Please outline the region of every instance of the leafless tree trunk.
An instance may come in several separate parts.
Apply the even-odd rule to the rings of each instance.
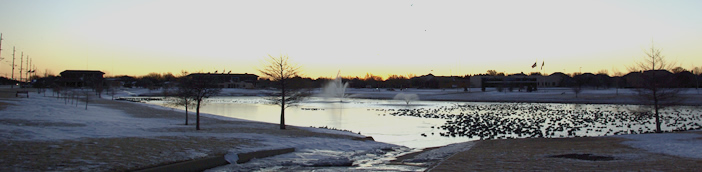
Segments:
[[[636,90],[639,99],[642,104],[649,105],[653,108],[656,127],[655,132],[660,133],[661,132],[661,117],[660,110],[665,107],[674,105],[679,103],[682,99],[679,95],[680,89],[676,88],[675,82],[673,79],[672,74],[668,71],[676,64],[667,62],[661,53],[661,49],[658,49],[653,46],[649,49],[644,52],[646,55],[642,61],[637,63],[633,66],[629,67],[629,70],[633,72],[638,72],[638,82],[636,82]]]
[[[103,83],[103,81],[95,81],[94,84],[94,88],[93,88],[95,92],[98,97],[98,98],[102,98],[101,95],[102,93],[105,89]]]
[[[179,87],[181,87],[187,96],[190,97],[191,101],[194,101],[196,110],[196,130],[200,130],[200,109],[204,103],[203,101],[209,97],[217,95],[221,90],[221,88],[218,88],[213,78],[206,74],[202,75],[197,75],[195,76],[191,75],[183,77]],[[187,120],[187,113],[186,118]]]
[[[183,106],[185,109],[185,125],[189,124],[188,112],[190,107],[198,105],[195,102],[195,96],[193,90],[187,87],[188,83],[184,83],[190,81],[186,77],[187,73],[183,73],[183,76],[180,77],[180,81],[178,85],[173,89],[164,89],[164,95],[168,98],[166,103],[176,106]]]
[[[111,100],[114,100],[116,92],[115,93],[116,89],[112,86],[110,86],[110,88],[108,90],[111,97]]]
[[[279,99],[272,100],[281,107],[280,124],[280,129],[285,129],[285,109],[296,102],[300,101],[302,94],[291,92],[287,89],[289,83],[287,81],[294,77],[299,75],[301,71],[300,67],[290,62],[289,57],[285,55],[282,55],[278,57],[274,57],[268,54],[269,57],[263,67],[264,68],[257,70],[264,75],[268,77],[273,81],[277,81],[280,87]],[[296,95],[291,97],[290,95]]]
[[[85,102],[85,110],[89,109],[88,108],[89,101],[92,94],[89,90],[82,90],[82,93],[85,98],[84,100]]]
[[[571,88],[575,95],[575,98],[578,98],[578,96],[582,91],[582,86],[580,85],[576,85]]]

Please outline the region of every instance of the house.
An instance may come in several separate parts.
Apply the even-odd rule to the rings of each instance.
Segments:
[[[470,77],[470,86],[484,88],[488,87],[503,88],[524,88],[528,90],[534,90],[538,87],[560,87],[564,86],[563,82],[568,76],[561,73],[555,73],[548,76],[535,75],[515,74],[507,76],[501,76],[479,75],[474,76]]]
[[[559,72],[556,72],[548,76],[535,76],[537,79],[537,83],[539,87],[564,87],[567,79],[571,77],[563,73]]]
[[[632,88],[640,88],[649,87],[653,84],[657,87],[675,87],[673,79],[674,78],[674,74],[666,70],[647,70],[649,71],[632,72],[628,74],[623,76],[625,81],[626,85],[625,87]]]
[[[65,87],[78,87],[76,88],[85,87],[93,87],[97,84],[102,84],[103,80],[104,80],[103,76],[105,73],[100,71],[92,70],[66,70],[60,73],[60,78],[58,82],[59,85]]]
[[[220,88],[245,88],[250,89],[255,88],[258,77],[257,75],[245,73],[244,74],[214,73],[195,73],[188,75],[188,77],[201,78],[205,77],[209,79],[214,80],[215,84]]]
[[[414,77],[409,79],[412,85],[418,88],[432,88],[436,89],[441,88],[465,88],[469,87],[468,77],[452,76],[436,76],[430,73],[430,74]]]
[[[109,78],[105,78],[105,85],[109,87],[110,88],[115,88],[122,87],[131,88],[136,84],[138,80],[135,78],[130,76],[122,75],[123,76],[118,76]]]
[[[529,90],[533,89],[537,87],[537,78],[532,76],[520,75],[512,75],[510,76],[498,76],[482,77],[478,77],[480,80],[479,84],[481,88],[491,87],[500,88],[510,88],[510,90],[513,88],[526,88]]]

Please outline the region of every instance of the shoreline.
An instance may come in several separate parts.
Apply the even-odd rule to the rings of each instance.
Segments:
[[[363,143],[373,145],[369,142],[353,140],[364,137],[339,132],[293,126],[288,126],[288,130],[280,130],[277,124],[243,120],[232,118],[228,120],[223,117],[200,114],[202,130],[195,130],[194,119],[195,115],[191,114],[191,125],[183,125],[183,113],[176,110],[156,108],[140,103],[97,99],[89,103],[88,110],[84,110],[82,102],[76,102],[77,106],[70,104],[64,105],[64,101],[31,92],[30,98],[15,98],[14,95],[1,97],[2,102],[13,102],[11,103],[0,103],[0,111],[4,114],[0,119],[1,131],[7,133],[0,136],[4,140],[0,148],[8,158],[0,160],[0,171],[128,171],[228,154],[234,150],[243,153],[254,149],[273,149],[276,142],[298,142],[293,144],[280,145],[294,147],[307,142],[308,138],[323,141]],[[54,108],[61,108],[66,112],[78,112],[74,114],[64,114],[51,119],[52,113],[46,113],[43,109],[50,110]],[[90,131],[92,127],[102,127],[102,122],[97,126],[90,120],[101,121],[118,131],[106,131],[102,130]],[[88,121],[59,119],[75,115]],[[42,136],[43,131],[55,132],[55,136],[47,138]],[[138,123],[151,120],[144,124],[160,124],[157,126],[139,126]],[[119,117],[102,119],[105,114],[119,115]],[[52,102],[46,106],[43,102]],[[80,134],[98,132],[95,134]],[[382,143],[376,145],[388,145]],[[122,121],[112,121],[117,119]]]
[[[635,89],[619,89],[619,93],[614,93],[612,89],[586,89],[576,97],[569,88],[546,88],[533,92],[497,92],[493,90],[485,92],[479,91],[472,91],[468,92],[438,89],[408,89],[401,91],[390,91],[360,88],[351,88],[346,91],[348,98],[370,99],[383,100],[393,100],[395,95],[401,93],[417,94],[419,97],[419,101],[438,101],[461,102],[512,103],[549,103],[572,104],[603,104],[626,105],[647,105],[638,99],[636,94]],[[264,97],[270,94],[270,90],[262,89],[227,89],[225,93],[221,93],[218,97],[239,96],[245,96]],[[680,95],[684,99],[678,105],[687,106],[702,106],[702,94],[699,94],[694,88],[690,88]],[[138,94],[134,97],[164,96],[160,93],[155,91],[151,93]],[[311,97],[323,97],[314,95]]]
[[[147,159],[153,152],[149,153],[149,151],[155,151],[173,149],[159,147],[158,144],[146,144],[142,145],[142,142],[159,142],[168,141],[169,144],[179,145],[178,140],[185,139],[194,139],[203,138],[199,140],[205,142],[210,142],[215,137],[204,137],[184,135],[172,138],[155,137],[137,138],[137,142],[127,142],[124,140],[132,140],[135,138],[91,138],[62,140],[58,142],[64,142],[67,144],[60,144],[56,142],[38,143],[32,146],[37,150],[41,150],[46,153],[26,152],[19,152],[19,154],[28,156],[29,160],[37,156],[42,156],[46,155],[63,157],[64,151],[73,152],[77,151],[84,152],[100,152],[103,148],[108,147],[115,149],[123,149],[128,148],[132,150],[139,149],[143,149],[141,156],[147,155]],[[467,159],[457,159],[458,163],[453,164],[448,160],[457,157],[466,157],[462,154],[472,154],[469,156],[474,156],[476,150],[481,149],[491,149],[489,150],[482,150],[484,154],[502,154],[516,145],[525,144],[521,142],[528,142],[534,145],[546,147],[564,144],[557,141],[574,140],[600,140],[601,137],[588,137],[586,138],[559,138],[552,142],[555,139],[535,139],[538,141],[532,141],[533,138],[521,139],[487,140],[468,141],[478,146],[463,151],[457,152],[434,162],[424,161],[424,164],[429,166],[427,170],[435,169],[441,171],[449,169],[462,169],[467,166]],[[178,111],[151,107],[145,104],[121,101],[115,101],[107,99],[100,99],[92,104],[91,107],[97,105],[103,107],[121,109],[137,118],[163,118],[165,121],[171,118],[180,119],[183,115]],[[223,120],[218,117],[207,117],[210,115],[205,115],[200,117],[210,122],[202,125],[208,129],[201,132],[211,132],[220,133],[236,131],[237,132],[242,132],[242,128],[229,128],[218,125],[225,124],[256,122],[255,121]],[[413,162],[405,163],[402,161],[415,159],[418,155],[447,147],[448,146],[425,148],[420,151],[405,154],[401,156],[395,157],[397,159],[387,163],[387,165],[393,165],[393,163],[401,163],[396,165],[407,165],[412,166]],[[50,161],[39,163],[51,163],[65,166],[67,167],[41,169],[44,170],[78,170],[95,169],[90,167],[92,164],[82,165],[76,167],[64,162],[54,162]],[[664,160],[667,162],[672,159],[672,163],[683,163],[685,169],[695,168],[700,167],[694,164],[690,165],[689,162],[696,162],[702,164],[702,161],[693,159],[683,158],[682,159],[668,156],[664,156]],[[212,150],[223,150],[218,152],[205,153],[209,156],[219,154],[224,150],[233,148],[226,139],[240,139],[238,138],[224,138],[221,145],[213,145]],[[277,124],[264,123],[263,125],[271,126],[276,131],[269,131],[265,134],[283,135],[287,135],[291,132],[277,130]],[[543,161],[546,155],[542,152],[537,151],[523,153]],[[651,156],[656,155],[653,153],[647,153],[643,150],[626,148],[631,154]],[[126,170],[132,170],[144,168],[143,164],[142,166],[127,168],[114,167],[106,168],[102,166],[96,169]],[[480,161],[486,164],[473,164],[480,167],[472,168],[475,170],[486,170],[495,169],[484,165],[491,163]],[[22,150],[22,142],[12,142],[2,147],[5,148],[21,146],[15,149]],[[532,168],[518,167],[515,169],[510,167],[506,168],[496,168],[503,170],[514,170],[518,171],[527,170],[541,170]],[[499,144],[503,147],[489,148],[483,148],[485,142]],[[589,145],[593,150],[608,146],[598,142],[597,144]],[[97,149],[93,151],[76,150],[73,145],[79,145],[88,149]],[[190,125],[188,129],[176,130],[179,132],[194,132],[194,125]],[[15,106],[10,103],[0,103],[0,111],[10,106]],[[258,144],[253,140],[246,140],[242,140],[242,145],[251,144]],[[566,151],[561,153],[587,153],[593,151],[586,149],[579,152]],[[156,164],[170,164],[187,160],[178,160],[170,162],[160,161]],[[149,109],[163,112],[163,114],[155,113],[148,113],[143,109]],[[575,169],[587,170],[593,168],[588,166],[583,167],[575,165]],[[616,144],[620,144],[622,140],[615,137],[605,136],[605,140],[613,138],[617,140]],[[635,170],[634,166],[628,166],[625,168],[614,168],[621,170]],[[513,160],[513,161],[526,164],[535,163],[531,161]],[[304,136],[306,132],[320,134],[318,133],[309,131],[305,131],[299,135],[292,137]],[[331,136],[332,134],[323,134],[333,137],[349,138],[352,136]],[[243,132],[245,133],[259,133],[258,128],[257,131],[249,130]],[[195,148],[200,146],[176,146],[176,148],[188,147]],[[567,160],[564,161],[556,160],[560,163],[574,163]],[[504,160],[499,157],[485,157],[488,158],[498,158],[495,160]],[[5,100],[9,100],[13,101],[14,96]],[[551,162],[555,159],[545,159]],[[70,155],[79,157],[82,155]],[[624,163],[636,163],[628,161]],[[39,168],[44,167],[39,164]],[[521,157],[528,156],[523,154]],[[79,162],[69,162],[72,163],[81,163]],[[292,126],[289,128],[298,128]],[[453,166],[446,168],[444,166]],[[659,167],[655,167],[654,169],[659,169]],[[630,159],[633,160],[641,160],[639,159]],[[6,168],[12,169],[10,166]],[[603,168],[595,168],[600,170]],[[685,162],[678,162],[680,160]],[[109,141],[111,139],[117,139]],[[198,143],[199,141],[193,142]]]

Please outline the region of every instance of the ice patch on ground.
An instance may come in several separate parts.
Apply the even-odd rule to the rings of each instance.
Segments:
[[[424,162],[444,159],[458,152],[461,152],[469,150],[476,143],[471,141],[472,142],[465,142],[452,144],[435,149],[428,151],[423,152],[417,155],[411,159],[405,160],[405,162]]]
[[[243,171],[260,170],[264,171],[268,170],[277,171],[320,169],[336,169],[342,171],[347,171],[351,169],[366,168],[372,168],[372,166],[389,162],[400,153],[408,150],[409,148],[390,144],[370,141],[350,141],[346,139],[339,139],[310,137],[305,139],[275,140],[266,140],[268,146],[258,147],[242,148],[232,149],[226,157],[226,159],[231,162],[239,159],[235,154],[265,150],[271,150],[288,147],[295,148],[295,152],[257,159],[253,159],[247,163],[239,164],[232,164],[209,170],[210,171]]]
[[[693,133],[652,133],[650,134],[628,135],[615,136],[623,138],[630,139],[632,141],[625,141],[622,143],[635,148],[643,149],[650,152],[660,153],[677,156],[702,159],[702,135]]]

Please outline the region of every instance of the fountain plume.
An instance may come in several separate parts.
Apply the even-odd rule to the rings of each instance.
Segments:
[[[326,98],[339,98],[339,101],[343,101],[343,100],[346,96],[345,92],[347,87],[348,87],[348,83],[343,83],[339,72],[334,80],[332,80],[326,84],[323,88],[321,96],[325,97]]]
[[[403,100],[405,101],[407,105],[409,105],[411,101],[415,101],[419,100],[419,96],[417,94],[407,93],[399,93],[392,99],[399,100]]]

